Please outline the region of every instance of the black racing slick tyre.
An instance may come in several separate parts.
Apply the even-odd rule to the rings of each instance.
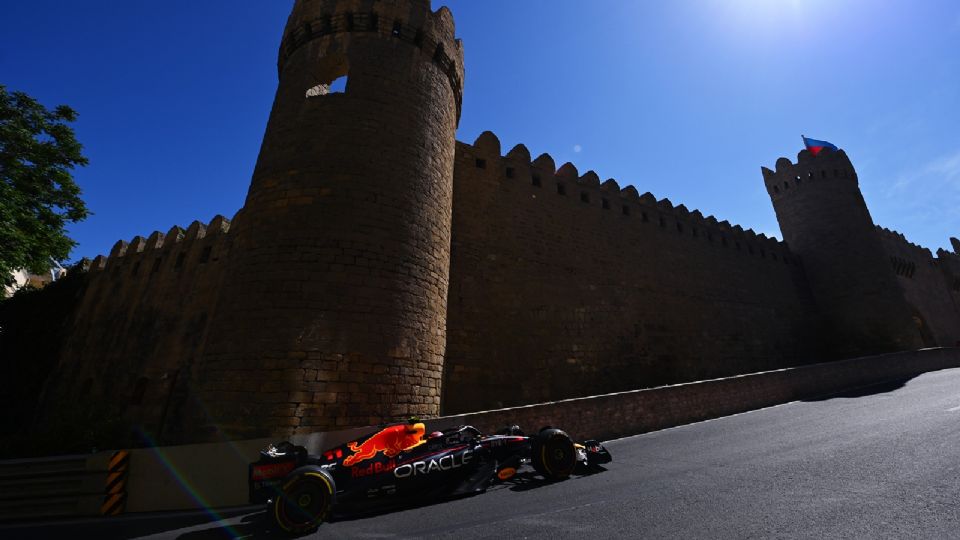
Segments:
[[[313,531],[328,518],[335,501],[336,490],[334,480],[328,472],[316,466],[305,466],[292,471],[284,481],[279,492],[270,505],[268,512],[274,522],[285,532],[292,535],[298,535]]]
[[[563,480],[570,476],[577,464],[577,453],[572,439],[563,431],[559,429],[550,428],[542,430],[533,440],[531,458],[532,464],[536,471],[549,480]]]

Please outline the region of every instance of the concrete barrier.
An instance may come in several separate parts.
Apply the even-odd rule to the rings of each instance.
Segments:
[[[431,431],[461,424],[471,424],[488,433],[514,423],[532,432],[547,424],[564,428],[576,439],[596,438],[601,440],[641,433],[742,412],[801,399],[816,398],[859,387],[912,377],[928,371],[960,367],[960,348],[930,349],[846,360],[725,378],[430,419],[425,422]],[[126,512],[137,512],[223,508],[248,504],[247,466],[272,439],[251,440],[131,450]],[[50,504],[48,515],[65,515],[72,507],[79,515],[92,510],[92,500],[83,499],[85,491],[94,489],[95,480],[89,486],[77,484],[82,469],[101,478],[101,502],[104,465],[99,462],[110,458],[108,452],[91,456],[57,458],[42,466],[39,459],[0,463],[0,493],[11,493],[12,489],[35,489],[47,495],[50,485],[58,485],[73,498],[61,501],[51,496],[43,500]],[[367,427],[341,431],[295,436],[290,440],[316,453],[352,440],[374,429]],[[3,484],[8,480],[26,482],[19,488],[14,484]],[[0,509],[8,501],[0,496]],[[69,485],[61,478],[75,478]]]
[[[925,372],[960,367],[960,348],[936,348],[844,360],[696,382],[559,401],[512,408],[465,414],[437,419],[436,425],[470,424],[485,432],[493,431],[505,425],[517,424],[529,431],[548,425],[561,427],[577,439],[594,438],[604,440],[657,430],[803,399],[826,396],[850,389],[910,378]]]

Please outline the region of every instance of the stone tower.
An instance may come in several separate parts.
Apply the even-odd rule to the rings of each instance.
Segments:
[[[843,357],[921,347],[920,337],[911,317],[912,313],[885,253],[858,185],[858,177],[845,152],[825,149],[815,156],[806,150],[800,151],[796,165],[786,158],[777,159],[775,171],[762,167],[765,184],[772,200],[782,233],[792,252],[800,257],[827,335],[823,337],[834,354]]]
[[[461,42],[455,39],[453,17],[446,7],[433,12],[429,0],[296,0],[283,35],[278,62],[279,85],[244,208],[234,224],[235,240],[201,361],[194,372],[199,402],[192,429],[235,436],[257,436],[373,424],[405,416],[438,414],[445,342],[455,138],[462,98],[463,63]],[[341,92],[336,81],[346,79]]]

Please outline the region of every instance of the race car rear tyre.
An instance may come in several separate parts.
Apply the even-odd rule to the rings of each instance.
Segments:
[[[552,428],[542,430],[533,440],[531,459],[534,469],[549,480],[563,480],[570,476],[577,464],[577,453],[572,440],[563,430]]]
[[[305,466],[292,471],[284,481],[279,492],[268,509],[268,513],[276,524],[285,532],[291,534],[304,534],[314,530],[328,518],[335,499],[336,490],[334,480],[327,471],[315,466]]]

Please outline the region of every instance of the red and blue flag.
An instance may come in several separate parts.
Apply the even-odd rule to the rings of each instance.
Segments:
[[[829,142],[820,140],[813,139],[802,136],[806,149],[809,151],[815,156],[824,149],[828,148],[834,151],[838,150],[837,146]]]

